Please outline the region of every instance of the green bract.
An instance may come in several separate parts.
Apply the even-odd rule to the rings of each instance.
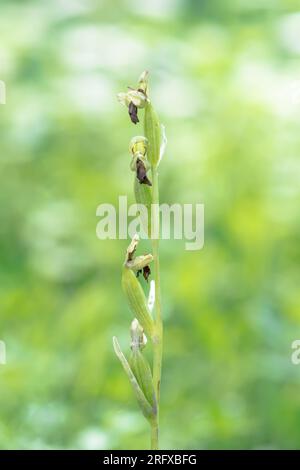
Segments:
[[[145,135],[148,140],[148,148],[147,152],[148,156],[148,160],[151,165],[155,167],[158,165],[160,158],[161,133],[160,123],[157,115],[151,103],[152,102],[147,102],[145,107],[144,122]]]
[[[129,305],[132,312],[142,326],[146,334],[152,337],[154,330],[154,323],[150,312],[148,307],[146,298],[143,290],[134,272],[128,267],[124,266],[122,273],[122,286]]]

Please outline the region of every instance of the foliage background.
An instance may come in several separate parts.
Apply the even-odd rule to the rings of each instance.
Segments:
[[[160,171],[163,202],[204,202],[206,212],[205,249],[188,253],[180,241],[162,242],[161,250],[165,325],[165,355],[162,391],[162,448],[298,448],[300,440],[300,367],[291,364],[291,342],[300,337],[299,263],[300,259],[299,183],[300,51],[300,14],[298,1],[288,0],[155,0],[140,2],[132,0],[78,0],[26,1],[0,0],[0,77],[7,85],[7,104],[0,106],[1,149],[0,224],[1,262],[0,267],[1,337],[7,348],[7,364],[0,367],[0,448],[5,449],[69,449],[142,448],[148,445],[148,427],[136,408],[125,376],[113,353],[111,339],[115,333],[126,350],[130,316],[120,288],[120,269],[127,240],[101,241],[96,238],[96,207],[102,202],[117,203],[119,194],[127,194],[132,188],[127,141],[141,130],[130,125],[125,110],[117,103],[115,94],[134,82],[142,70],[150,69],[153,101],[167,130],[169,145]]]

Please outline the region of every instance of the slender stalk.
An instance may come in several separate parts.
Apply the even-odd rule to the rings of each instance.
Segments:
[[[152,426],[151,437],[151,448],[153,449],[158,448],[159,416],[160,392],[160,388],[162,364],[163,340],[163,328],[161,308],[160,274],[159,259],[159,196],[158,175],[157,168],[152,167],[152,183],[153,197],[152,202],[155,206],[155,210],[153,212],[153,216],[152,223],[155,227],[152,235],[152,246],[154,261],[155,298],[155,333],[153,337],[153,380],[157,403],[157,407],[156,426],[154,431]],[[153,440],[154,435],[155,439]]]
[[[158,423],[157,419],[154,419],[151,423],[151,450],[157,450],[158,448]]]
[[[132,139],[129,147],[132,154],[130,169],[135,172],[135,197],[138,204],[142,204],[146,207],[149,218],[149,210],[151,204],[151,217],[148,221],[147,232],[149,231],[149,221],[151,220],[151,232],[152,254],[134,257],[134,253],[139,239],[138,234],[133,238],[127,250],[122,273],[122,285],[130,307],[135,317],[131,325],[131,340],[132,360],[130,365],[119,347],[116,338],[114,342],[115,351],[123,366],[131,383],[139,405],[144,415],[150,423],[151,429],[151,450],[159,449],[159,417],[163,343],[163,328],[161,308],[159,253],[160,226],[158,173],[157,168],[165,147],[166,142],[163,126],[160,125],[158,117],[148,97],[148,72],[144,71],[140,77],[138,89],[131,89],[126,93],[119,93],[118,98],[120,102],[127,106],[131,121],[135,124],[139,121],[137,113],[139,108],[144,108],[144,129],[145,137],[137,136]],[[146,281],[150,273],[148,263],[154,261],[155,301],[155,316],[152,318],[143,290],[137,279],[138,274],[142,272]],[[151,338],[153,353],[153,369],[151,369],[147,361],[142,354],[142,350],[147,343],[144,332]],[[147,173],[151,167],[152,183],[148,178]],[[148,187],[152,185],[152,192]]]

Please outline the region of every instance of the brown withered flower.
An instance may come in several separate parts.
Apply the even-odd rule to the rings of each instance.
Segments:
[[[150,254],[134,257],[139,241],[138,235],[135,235],[132,240],[126,252],[125,265],[136,273],[137,278],[142,272],[144,278],[147,282],[151,272],[149,265],[149,263],[153,260],[153,256]]]
[[[138,115],[138,108],[144,108],[148,100],[147,95],[147,89],[148,71],[144,71],[139,80],[139,84],[137,89],[132,88],[128,86],[128,90],[126,93],[122,92],[117,94],[119,102],[128,107],[128,112],[132,123],[136,124],[139,122]]]

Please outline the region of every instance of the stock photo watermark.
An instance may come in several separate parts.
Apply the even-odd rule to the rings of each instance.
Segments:
[[[6,104],[6,85],[4,81],[0,80],[0,106],[2,103],[2,105]]]
[[[292,342],[291,347],[293,351],[291,355],[291,360],[292,364],[297,365],[299,365],[300,363],[300,340],[298,339],[297,339]]]
[[[6,347],[5,342],[0,340],[0,365],[5,365],[6,363]]]
[[[148,206],[141,204],[132,204],[128,206],[127,196],[119,196],[119,203],[117,209],[113,204],[103,203],[98,206],[95,215],[101,219],[97,224],[96,231],[97,238],[101,240],[110,239],[122,239],[133,238],[136,233],[142,239],[156,239],[160,238],[164,240],[185,240],[185,250],[190,251],[201,250],[204,245],[204,204],[182,204],[176,203],[171,205],[165,204],[152,204]],[[157,213],[160,217],[160,228],[154,224],[149,224],[150,220],[157,220]],[[151,225],[151,233],[146,229]]]

